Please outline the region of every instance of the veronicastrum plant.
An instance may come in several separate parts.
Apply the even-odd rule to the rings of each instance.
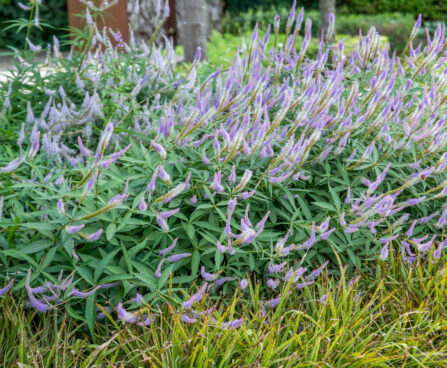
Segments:
[[[74,317],[83,309],[91,326],[97,313],[95,302],[115,304],[119,319],[146,325],[151,318],[128,312],[120,301],[129,301],[131,309],[144,302],[181,304],[187,318],[195,318],[189,313],[206,294],[248,287],[246,277],[256,274],[267,289],[297,291],[312,283],[327,264],[333,271],[338,256],[349,272],[366,266],[365,260],[388,258],[391,244],[400,247],[405,263],[431,252],[436,260],[445,246],[446,207],[445,90],[447,79],[445,64],[447,45],[441,25],[434,35],[427,34],[427,45],[412,45],[421,20],[414,27],[404,54],[399,58],[372,28],[348,54],[342,42],[330,45],[334,22],[318,44],[317,58],[308,58],[305,54],[311,40],[311,22],[293,8],[286,22],[286,42],[278,44],[279,17],[274,19],[272,37],[269,29],[260,37],[256,28],[248,45],[242,44],[229,69],[208,74],[201,69],[199,49],[194,64],[175,68],[171,44],[164,49],[153,45],[121,42],[116,49],[108,42],[107,31],[99,32],[87,13],[86,48],[63,59],[57,51],[47,61],[60,67],[43,78],[31,60],[22,59],[18,74],[3,84],[2,123],[8,137],[2,151],[0,174],[3,211],[0,234],[2,271],[7,287],[26,288],[32,305],[42,311],[63,302]],[[25,115],[22,102],[26,90],[31,96]],[[195,284],[198,291],[191,296],[181,294]],[[275,298],[267,302],[274,306],[281,299]],[[299,33],[304,27],[304,37],[297,43]],[[275,47],[266,49],[271,36]]]

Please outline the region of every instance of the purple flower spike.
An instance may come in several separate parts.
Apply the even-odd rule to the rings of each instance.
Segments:
[[[379,257],[382,261],[387,259],[389,254],[389,243],[386,243],[381,249],[380,253],[380,257]]]
[[[245,290],[247,288],[248,284],[248,280],[246,279],[242,279],[240,282],[240,286],[241,290]]]
[[[194,304],[201,301],[204,293],[205,292],[207,287],[208,287],[208,283],[206,281],[197,292],[190,297],[190,299],[182,304],[183,308],[187,309],[191,308]]]
[[[14,279],[11,279],[8,284],[4,287],[0,289],[0,297],[5,295],[13,286],[14,283]]]
[[[183,253],[181,254],[176,254],[169,257],[167,258],[168,262],[174,263],[181,260],[182,259],[188,257],[192,255],[191,253]]]
[[[326,294],[324,294],[320,297],[319,302],[321,304],[325,304],[328,298],[328,295]]]
[[[81,230],[81,229],[85,227],[85,224],[80,224],[82,225],[66,226],[65,229],[66,231],[71,234],[74,234]]]
[[[137,325],[142,327],[149,326],[152,322],[152,318],[151,318],[148,316],[146,316],[146,317],[143,321],[137,322]]]
[[[274,308],[278,306],[281,301],[281,297],[282,299],[281,295],[280,297],[272,299],[266,302],[265,301],[265,306],[269,308]]]
[[[116,307],[117,315],[120,320],[126,323],[134,323],[138,320],[136,316],[124,309],[123,305],[120,301]]]
[[[169,184],[171,179],[169,175],[165,170],[163,166],[159,166],[159,175],[160,179],[164,181],[164,182]]]
[[[222,323],[221,327],[222,326],[224,328],[235,329],[241,326],[244,322],[244,318],[240,318],[242,319],[236,319],[228,322]]]
[[[164,255],[168,253],[172,250],[173,250],[177,243],[178,239],[179,238],[175,238],[171,245],[164,249],[160,251],[159,250],[159,255]]]
[[[100,237],[103,231],[102,227],[101,229],[100,229],[94,233],[86,235],[85,239],[89,241],[97,241]]]
[[[350,203],[351,201],[351,188],[349,187],[348,186],[346,194],[345,203]]]
[[[142,295],[139,292],[138,294],[137,292],[136,297],[135,297],[130,300],[133,303],[137,303],[142,304],[144,303],[144,299]]]
[[[221,185],[222,176],[222,172],[220,171],[216,173],[215,173],[212,184],[211,183],[210,188],[218,192],[223,192],[224,190],[224,188],[222,184]]]
[[[181,320],[182,318],[182,321],[189,324],[193,324],[197,322],[197,318],[192,318],[185,314],[183,314]]]
[[[29,269],[28,272],[26,280],[26,289],[32,306],[40,312],[46,312],[49,306],[46,302],[39,301],[34,295],[31,289],[30,282],[31,273],[31,269]]]
[[[203,148],[202,153],[202,161],[205,165],[209,165],[210,161],[207,157],[206,154],[206,150],[207,149]]]
[[[32,43],[27,37],[26,40],[26,41],[29,47],[29,48],[32,52],[37,53],[41,51],[42,51],[42,47],[41,46],[37,46]]]
[[[159,263],[155,271],[155,276],[157,279],[161,278],[161,268],[166,259],[162,259]]]
[[[156,221],[157,223],[163,231],[168,232],[170,228],[166,220],[162,217],[158,215],[156,217]]]
[[[81,155],[86,156],[91,156],[93,153],[84,146],[82,141],[81,136],[78,136],[78,144],[80,149]]]
[[[234,165],[233,164],[232,169],[230,175],[228,176],[228,180],[231,186],[232,185],[235,183],[236,179],[236,166]]]
[[[166,151],[162,145],[158,143],[153,140],[151,142],[151,147],[153,147],[160,156],[162,160],[165,160],[167,156],[167,155]]]
[[[118,152],[112,154],[111,157],[112,161],[114,162],[119,159],[122,155],[128,151],[131,146],[131,144],[125,147],[125,148]]]
[[[285,261],[280,264],[276,265],[269,263],[267,267],[267,270],[269,274],[280,273],[284,271],[284,268],[287,263],[287,261]]]
[[[159,169],[159,167],[157,166],[154,172],[150,181],[147,186],[147,190],[149,193],[153,193],[155,191],[156,185],[156,180],[158,175]]]
[[[217,279],[218,275],[206,272],[204,266],[202,266],[200,271],[202,278],[206,281],[213,281]]]
[[[245,192],[241,193],[241,198],[244,200],[246,200],[252,197],[256,192],[255,188],[254,190],[253,190],[249,192]]]
[[[60,215],[64,216],[66,214],[64,206],[64,202],[63,202],[62,198],[58,200],[57,205],[57,209]]]
[[[180,208],[177,208],[170,211],[165,211],[159,212],[159,216],[164,219],[166,219],[170,217],[180,211]]]
[[[144,196],[143,196],[140,201],[139,206],[138,206],[141,211],[146,211],[147,207],[148,207],[146,202]]]
[[[84,292],[80,291],[75,288],[71,291],[69,293],[67,296],[69,297],[74,296],[74,297],[87,298],[95,293],[98,288],[99,288],[98,286],[86,292]]]
[[[271,289],[275,290],[279,285],[279,280],[275,280],[270,278],[270,279],[267,280],[267,286]]]

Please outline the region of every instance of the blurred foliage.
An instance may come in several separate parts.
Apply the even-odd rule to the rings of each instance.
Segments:
[[[246,0],[242,1],[238,0],[225,0],[225,11],[235,13],[248,11],[250,9],[267,9],[272,7],[281,8],[285,8],[289,10],[292,5],[293,1],[291,0]],[[298,2],[298,7],[304,7],[307,9],[319,9],[318,0],[302,0]]]
[[[409,13],[416,17],[421,12],[425,20],[447,20],[447,0],[343,0],[341,1],[337,1],[338,4],[343,5],[342,10],[351,13],[373,14],[393,12]]]
[[[61,37],[67,33],[62,29],[67,27],[68,23],[66,7],[66,0],[43,0],[40,6],[40,17],[41,23],[46,23],[54,27],[50,31],[48,28],[44,31],[34,28],[30,38],[33,42],[46,44],[51,41],[53,36]],[[22,10],[18,5],[19,0],[0,0],[0,50],[10,46],[22,48],[25,42],[25,32],[16,32],[16,29],[5,29],[8,25],[9,21],[21,18],[28,19],[30,15],[29,11]],[[21,1],[26,5],[27,1]]]
[[[447,0],[352,0],[337,0],[336,2],[341,12],[348,14],[371,14],[369,15],[384,13],[406,13],[411,14],[416,17],[421,12],[426,20],[443,20],[447,19]],[[255,11],[260,9],[264,10],[272,8],[284,8],[288,11],[292,5],[292,0],[247,0],[243,1],[237,0],[226,0],[225,4],[226,11],[235,15],[242,12],[247,12],[250,8]],[[319,8],[317,0],[304,0],[298,2],[298,7],[303,7],[308,10],[316,10]]]
[[[246,31],[240,36],[229,33],[223,34],[214,30],[211,35],[208,46],[208,63],[204,63],[201,67],[204,68],[208,67],[215,68],[221,65],[225,68],[229,67],[233,58],[238,50],[238,48],[240,53],[241,40],[242,38],[247,45],[249,43],[251,36],[251,32]],[[352,52],[354,48],[359,42],[359,37],[340,33],[336,35],[336,41],[343,41],[346,52]],[[316,57],[318,50],[318,42],[311,42],[307,50],[306,55],[310,57]],[[280,47],[283,43],[285,38],[285,34],[280,34],[278,39]],[[176,46],[176,55],[182,55],[183,51],[182,46]],[[268,49],[274,46],[273,36],[271,37],[267,46]],[[297,44],[297,49],[299,49],[302,41],[302,37],[299,37]],[[382,43],[384,44],[388,41],[388,37],[382,36]]]
[[[379,34],[386,37],[390,42],[391,46],[399,51],[404,47],[416,19],[412,15],[397,13],[385,13],[387,14],[369,15],[343,14],[337,16],[336,25],[337,29],[337,33],[350,36],[357,36],[360,28],[364,35],[373,25],[378,30]],[[285,31],[285,25],[289,11],[288,7],[271,8],[265,9],[261,8],[255,9],[250,9],[245,12],[237,14],[226,13],[223,20],[223,27],[224,33],[229,34],[242,35],[251,32],[257,22],[260,29],[266,29],[276,14],[280,15],[281,21],[280,33]],[[305,17],[311,19],[313,24],[312,31],[314,37],[319,37],[321,21],[320,12],[316,10],[312,11],[306,11]]]

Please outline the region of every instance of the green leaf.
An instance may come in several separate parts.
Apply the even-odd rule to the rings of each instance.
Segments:
[[[193,225],[189,223],[187,224],[185,224],[184,227],[186,233],[191,240],[194,238],[195,233],[195,229]]]
[[[341,207],[341,202],[339,197],[335,190],[329,185],[329,190],[332,198],[336,207],[337,211],[340,211]]]
[[[96,298],[96,291],[95,293],[87,298],[85,310],[85,316],[88,327],[92,335],[94,333],[94,329],[95,325],[97,311],[96,308],[96,302],[95,304]]]
[[[324,202],[316,201],[311,203],[319,207],[330,210],[335,212],[336,210],[336,208],[332,205],[328,203]]]
[[[36,253],[48,248],[49,247],[53,244],[53,241],[49,239],[41,239],[31,243],[20,249],[20,253],[21,252],[25,254],[29,254]]]
[[[26,254],[23,253],[15,249],[9,249],[7,250],[1,251],[1,253],[6,255],[7,256],[22,260],[24,260],[33,265],[35,269],[39,269],[40,268],[36,261]]]
[[[97,281],[101,275],[105,267],[112,261],[115,256],[120,250],[121,249],[116,249],[116,250],[110,253],[106,256],[96,265],[94,273],[94,280]]]
[[[106,231],[106,239],[108,240],[112,239],[116,231],[116,227],[115,223],[111,223],[107,226]]]
[[[199,268],[200,260],[200,253],[196,250],[195,250],[192,255],[191,264],[191,272],[192,276],[195,276],[197,273]]]
[[[58,228],[58,224],[45,223],[41,222],[32,222],[28,223],[24,223],[20,224],[21,226],[32,229],[44,231],[52,231],[57,229]]]

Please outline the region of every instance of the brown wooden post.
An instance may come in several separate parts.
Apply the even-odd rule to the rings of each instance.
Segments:
[[[104,21],[102,21],[101,17],[98,17],[97,25],[99,30],[102,30],[104,26],[111,28],[114,32],[119,31],[121,34],[124,42],[128,42],[129,37],[128,20],[126,5],[127,1],[125,0],[118,0],[117,4],[104,11]],[[80,29],[84,29],[86,24],[84,18],[79,17],[79,13],[83,14],[86,6],[78,0],[67,0],[67,8],[69,24],[72,27]],[[93,3],[98,6],[101,4],[101,0],[93,0]],[[115,45],[116,43],[113,37],[110,38],[111,42]],[[74,35],[71,35],[73,40]]]

